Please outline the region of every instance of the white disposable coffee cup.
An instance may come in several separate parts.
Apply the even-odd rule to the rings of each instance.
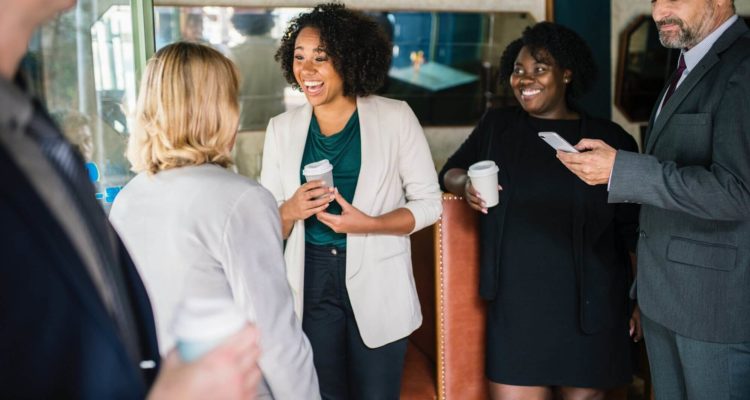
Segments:
[[[333,187],[333,172],[332,174],[333,167],[329,160],[324,159],[319,161],[308,164],[304,167],[302,172],[308,182],[315,180],[323,180],[325,187]]]
[[[197,298],[185,299],[178,308],[173,325],[173,332],[176,338],[178,352],[182,360],[188,362],[193,361],[214,348],[229,337],[243,328],[247,322],[244,315],[231,299]]]
[[[498,176],[499,167],[491,160],[484,160],[471,165],[467,173],[474,188],[480,195],[481,199],[485,202],[486,207],[493,207],[499,203]]]

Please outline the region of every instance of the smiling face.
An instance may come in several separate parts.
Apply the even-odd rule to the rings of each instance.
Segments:
[[[293,72],[296,80],[303,91],[308,101],[314,108],[347,102],[344,92],[344,81],[336,70],[332,61],[326,52],[320,39],[319,31],[314,28],[306,27],[301,30],[296,38],[294,51]]]
[[[571,72],[567,70],[561,70],[547,53],[542,50],[539,55],[542,60],[537,60],[525,45],[520,51],[515,61],[514,68],[510,78],[510,84],[515,96],[525,111],[536,118],[555,119],[568,118],[570,113],[565,100],[566,86],[571,78]]]

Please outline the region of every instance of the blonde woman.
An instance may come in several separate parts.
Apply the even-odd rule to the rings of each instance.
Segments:
[[[143,79],[136,112],[136,126],[128,144],[128,157],[138,175],[121,191],[113,205],[110,217],[132,255],[153,303],[161,353],[173,347],[174,339],[169,328],[179,301],[191,297],[231,297],[257,326],[261,335],[261,370],[264,378],[258,396],[279,399],[314,399],[319,397],[317,377],[313,368],[311,348],[294,313],[291,292],[285,277],[280,220],[275,201],[269,193],[254,181],[227,171],[238,125],[238,73],[235,66],[216,50],[200,44],[183,42],[169,45],[158,51],[148,65]]]

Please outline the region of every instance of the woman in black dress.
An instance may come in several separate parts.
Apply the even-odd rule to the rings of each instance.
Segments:
[[[471,207],[483,214],[480,220],[480,295],[488,300],[486,368],[492,399],[551,399],[556,393],[564,399],[602,399],[606,389],[629,383],[631,376],[629,335],[636,341],[641,337],[637,309],[630,315],[627,295],[631,252],[635,247],[638,209],[636,205],[608,205],[606,186],[589,186],[578,179],[557,160],[555,151],[537,136],[540,131],[555,131],[572,144],[584,137],[598,138],[619,149],[637,151],[636,143],[622,128],[610,121],[588,117],[575,106],[574,100],[589,88],[596,74],[590,49],[576,33],[560,25],[544,22],[526,29],[521,37],[508,46],[501,58],[500,72],[502,81],[507,82],[521,106],[487,111],[468,138],[446,164],[439,176],[443,189],[464,197]],[[499,166],[500,204],[488,209],[468,178],[467,169],[472,163],[487,159],[494,160]]]

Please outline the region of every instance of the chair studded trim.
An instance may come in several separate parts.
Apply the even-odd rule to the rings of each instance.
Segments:
[[[479,250],[478,227],[479,214],[468,206],[462,197],[449,194],[443,194],[443,214],[437,224],[435,232],[436,270],[436,314],[437,386],[439,399],[479,400],[488,398],[488,386],[484,371],[485,337],[485,303],[479,296]]]

